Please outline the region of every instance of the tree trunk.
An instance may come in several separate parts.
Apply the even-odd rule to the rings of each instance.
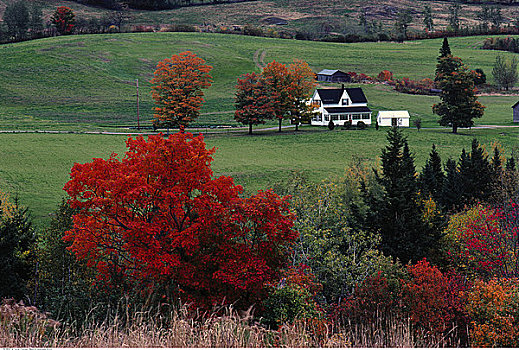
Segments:
[[[457,130],[458,128],[457,124],[453,123],[452,128],[452,132],[455,134],[457,134]]]
[[[251,135],[252,135],[252,123],[249,123],[249,130],[248,134]]]
[[[282,120],[283,119],[279,118],[279,127],[278,132],[281,132],[282,130]]]

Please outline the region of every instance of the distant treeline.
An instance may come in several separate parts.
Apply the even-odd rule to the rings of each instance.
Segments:
[[[135,9],[152,10],[162,10],[188,6],[210,4],[231,3],[251,1],[256,1],[254,0],[123,0],[76,0],[76,2],[84,4],[98,6],[111,9],[120,10],[126,7]]]
[[[468,4],[491,5],[512,5],[519,4],[519,0],[460,0],[448,0],[448,1],[457,3]]]
[[[519,53],[519,40],[511,37],[504,38],[486,38],[483,44],[482,49],[495,50],[509,51],[510,52]]]

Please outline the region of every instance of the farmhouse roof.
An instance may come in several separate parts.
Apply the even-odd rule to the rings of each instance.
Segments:
[[[367,103],[367,100],[361,88],[345,88],[343,91],[342,87],[341,89],[317,89],[319,95],[324,105],[325,104],[338,104],[344,90],[346,91],[350,98],[353,103]]]
[[[336,73],[341,71],[337,70],[333,70],[325,69],[321,71],[317,74],[322,75],[330,75],[330,76],[335,74]]]
[[[327,114],[351,113],[364,113],[371,112],[371,111],[368,107],[362,106],[354,107],[356,106],[351,106],[347,107],[329,107],[324,109],[329,113]]]

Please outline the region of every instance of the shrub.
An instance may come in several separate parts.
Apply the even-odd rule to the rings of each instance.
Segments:
[[[436,337],[444,335],[456,325],[461,332],[466,329],[467,319],[463,306],[462,292],[466,289],[466,284],[461,276],[453,275],[443,275],[438,268],[430,264],[424,259],[413,265],[408,265],[408,271],[411,278],[407,281],[402,281],[402,300],[405,310],[409,315],[413,324],[426,333],[423,335]],[[466,340],[466,333],[461,337]]]
[[[467,294],[466,302],[467,302],[466,308],[468,313],[472,320],[470,329],[471,339],[470,346],[475,347],[505,347],[514,348],[519,346],[519,281],[516,279],[499,279],[495,278],[487,282],[479,280]]]
[[[519,212],[519,206],[512,202],[507,208],[507,213],[500,209],[479,205],[452,217],[449,222],[445,239],[448,246],[448,255],[453,267],[470,276],[491,277],[519,277],[519,248],[516,243],[519,227],[517,219]]]
[[[302,265],[298,268],[292,267],[286,271],[277,286],[271,286],[269,295],[263,304],[264,309],[263,318],[263,322],[271,328],[276,329],[283,324],[291,324],[297,319],[312,319],[319,315],[317,304],[314,299],[319,291],[323,288],[315,280],[315,276],[309,271],[308,267]]]

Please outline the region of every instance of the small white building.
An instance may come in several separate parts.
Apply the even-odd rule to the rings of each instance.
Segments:
[[[311,120],[311,125],[328,126],[331,120],[337,126],[341,126],[350,121],[352,126],[362,122],[366,125],[371,125],[371,111],[367,106],[367,100],[361,88],[344,88],[344,85],[340,89],[316,89],[312,97],[309,102],[314,108],[314,116]]]
[[[405,127],[409,127],[410,116],[408,111],[379,111],[377,117],[377,121],[379,126],[388,126]]]

